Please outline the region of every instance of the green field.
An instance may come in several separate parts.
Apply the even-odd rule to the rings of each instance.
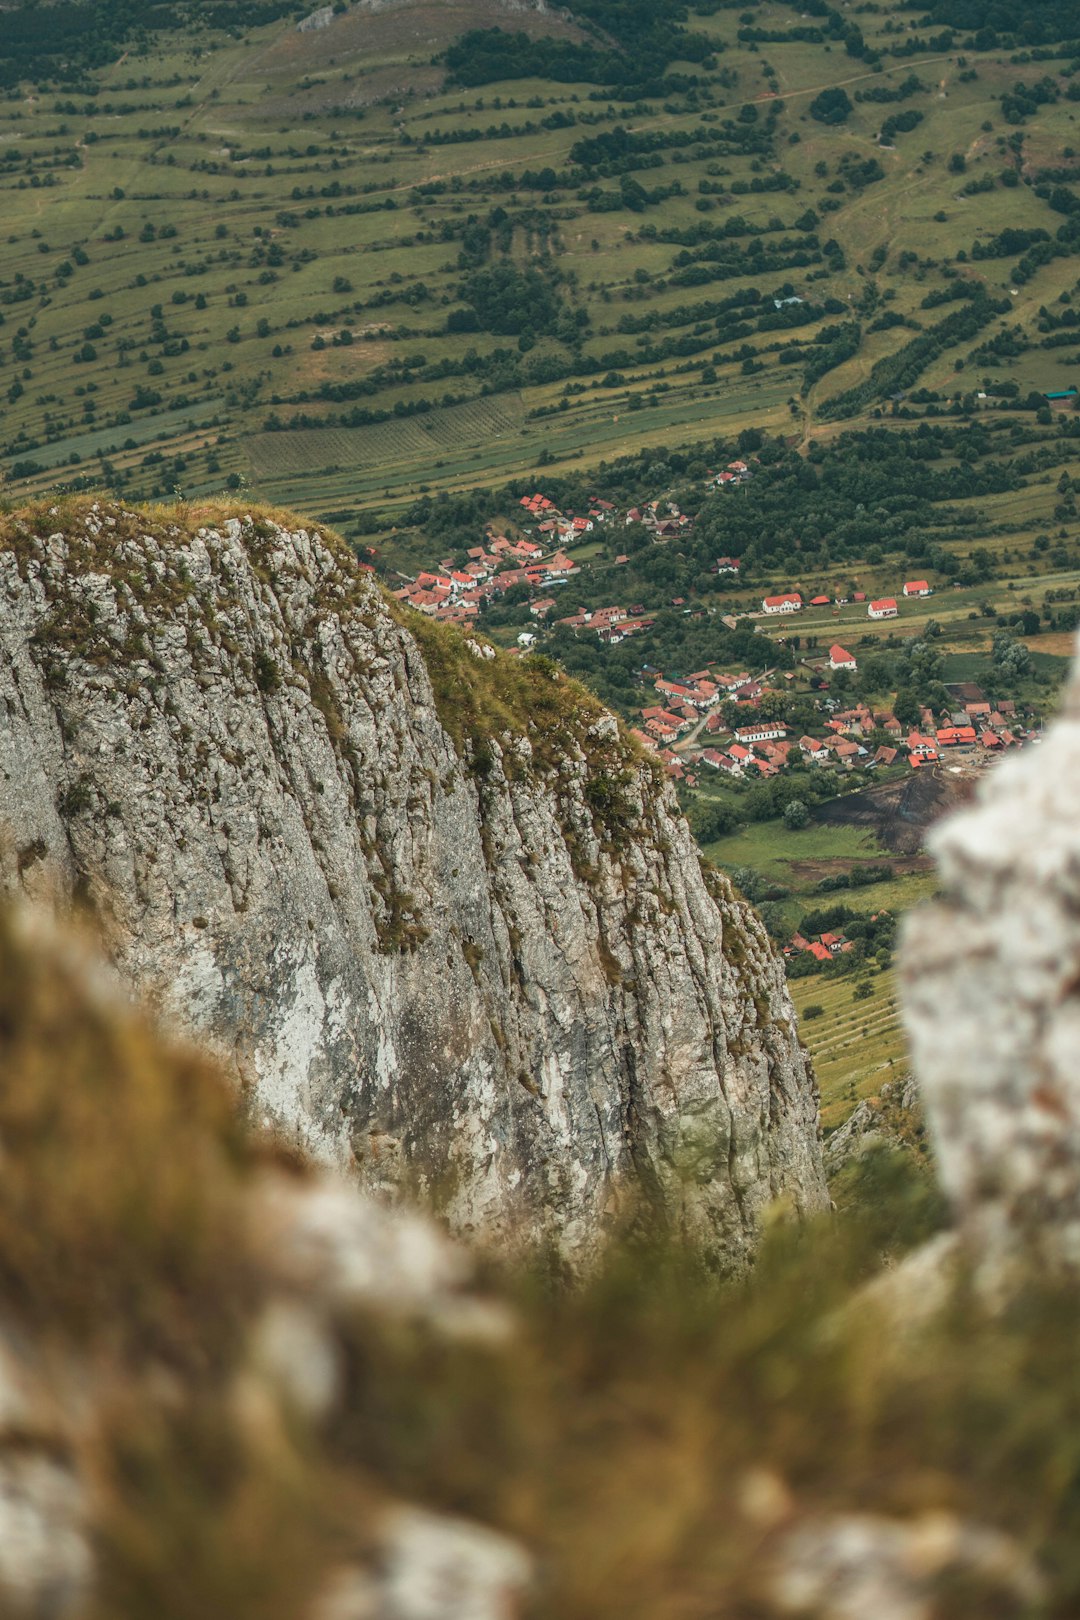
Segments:
[[[147,493],[205,494],[230,482],[331,518],[387,525],[424,485],[456,490],[565,466],[591,467],[648,443],[662,450],[754,427],[829,440],[837,398],[942,316],[924,301],[947,290],[957,266],[1010,308],[976,335],[944,346],[923,367],[919,385],[948,394],[1010,377],[1024,390],[1069,385],[1073,350],[1038,348],[1039,311],[1075,286],[1075,262],[1056,257],[1016,285],[1015,254],[971,259],[972,242],[1006,228],[1051,234],[1060,219],[1032,185],[1004,183],[1063,158],[1072,116],[1061,93],[1023,118],[1021,148],[1002,110],[1002,92],[1046,76],[1048,64],[1013,60],[1005,49],[935,48],[895,2],[860,8],[862,58],[823,40],[752,42],[745,25],[782,35],[801,24],[797,7],[775,3],[689,15],[687,26],[712,38],[718,54],[662,93],[623,99],[588,82],[527,78],[463,88],[436,59],[467,28],[505,22],[497,0],[406,1],[378,12],[348,4],[325,27],[298,34],[294,16],[228,33],[198,27],[132,43],[113,65],[11,90],[0,107],[0,186],[8,234],[0,290],[6,395],[0,394],[0,460],[19,495],[65,480]],[[503,316],[469,304],[473,275],[534,270],[540,280]],[[579,44],[588,35],[563,13],[517,13],[513,25],[536,37]],[[807,381],[817,338],[856,323],[854,351]],[[829,86],[843,86],[852,108],[839,127],[817,121],[810,108]],[[983,348],[1014,326],[1024,337],[1012,360]],[[774,324],[772,299],[801,298],[791,328]],[[918,114],[918,127],[879,140],[887,117]],[[1014,508],[1021,526],[1041,516],[1028,497]],[[628,130],[629,158],[604,157]],[[885,396],[870,395],[854,416],[864,421]]]
[[[899,1016],[894,973],[869,970],[865,979],[848,976],[832,979],[810,978],[793,981],[792,992],[800,1018],[801,1035],[812,1054],[820,1088],[822,1125],[826,1132],[841,1124],[858,1101],[877,1094],[883,1082],[902,1079],[908,1065],[905,1039]],[[856,1001],[852,994],[859,983],[870,983],[874,995]],[[806,1019],[805,1008],[816,1006],[823,1008],[821,1015]]]

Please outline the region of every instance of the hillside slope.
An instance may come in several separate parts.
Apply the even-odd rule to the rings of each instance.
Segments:
[[[670,796],[594,699],[536,659],[518,663],[418,619],[411,634],[338,541],[291,524],[216,511],[149,514],[86,503],[35,509],[7,520],[0,541],[0,810],[7,883],[37,896],[76,895],[95,912],[120,970],[180,1022],[216,1039],[244,1078],[256,1109],[323,1157],[354,1163],[368,1185],[440,1199],[455,1227],[534,1236],[554,1231],[568,1253],[588,1245],[630,1179],[728,1263],[745,1257],[764,1204],[782,1194],[804,1210],[823,1204],[814,1086],[780,968],[754,915],[700,861]]]
[[[392,566],[403,562],[399,528],[428,487],[460,491],[565,472],[599,474],[604,461],[637,449],[711,466],[742,432],[783,432],[804,445],[912,405],[976,413],[981,394],[1011,413],[1074,386],[1078,211],[1074,70],[1065,9],[1036,52],[982,28],[967,35],[969,6],[942,6],[932,28],[911,4],[886,0],[851,15],[830,3],[679,6],[580,0],[573,10],[512,0],[357,0],[311,11],[326,26],[298,29],[304,7],[278,0],[67,8],[62,29],[39,7],[4,8],[0,81],[7,89],[0,189],[7,222],[0,327],[0,467],[25,499],[55,486],[110,489],[130,499],[247,488],[379,541]],[[72,35],[72,17],[94,17],[97,49]],[[1014,19],[1032,44],[1030,4]]]

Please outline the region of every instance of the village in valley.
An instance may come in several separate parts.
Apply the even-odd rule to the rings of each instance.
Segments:
[[[1002,619],[991,605],[939,578],[880,567],[840,582],[771,579],[733,555],[717,554],[708,566],[709,589],[673,596],[635,584],[628,595],[616,593],[630,563],[666,547],[686,554],[706,503],[734,498],[755,476],[754,459],[739,458],[707,477],[696,516],[686,511],[686,490],[627,503],[594,495],[575,509],[540,491],[514,495],[512,509],[487,525],[475,543],[397,583],[394,596],[437,621],[482,631],[521,657],[551,651],[571,670],[598,684],[614,655],[630,682],[619,705],[632,736],[672,777],[700,840],[758,904],[793,977],[842,974],[870,960],[889,965],[898,910],[925,879],[926,856],[910,852],[898,862],[869,830],[847,840],[844,859],[798,860],[800,848],[830,850],[841,836],[830,822],[838,806],[889,803],[919,774],[936,778],[920,804],[949,800],[998,757],[1038,741],[1045,709],[1032,682],[1029,649],[1000,628]],[[947,648],[994,632],[994,665],[949,679]],[[851,904],[814,905],[816,892],[874,882]],[[745,867],[740,864],[740,838],[753,842]],[[789,873],[812,874],[792,888]]]
[[[763,634],[761,669],[730,669],[715,664],[690,672],[657,669],[643,662],[637,678],[645,691],[638,715],[630,715],[632,736],[659,756],[671,777],[694,788],[704,772],[745,780],[766,780],[799,765],[844,772],[923,768],[945,758],[974,766],[1023,744],[1040,726],[1040,717],[1008,696],[989,697],[976,683],[958,683],[938,711],[926,704],[899,716],[892,707],[847,700],[860,656],[838,640]],[[543,645],[545,629],[556,627],[592,637],[609,648],[652,629],[658,608],[610,603],[559,614],[561,589],[586,574],[590,564],[574,551],[599,532],[617,537],[619,529],[640,524],[658,545],[691,531],[694,520],[670,500],[654,499],[622,511],[607,499],[593,498],[582,515],[560,511],[550,497],[537,493],[520,497],[514,537],[488,532],[460,563],[449,557],[392,591],[397,599],[441,622],[480,628],[489,607],[524,587],[532,625],[517,634],[512,649],[524,654]],[[802,613],[849,609],[865,620],[860,632],[902,617],[904,605],[930,598],[936,591],[926,578],[903,580],[891,595],[776,592],[723,612],[675,597],[667,605],[689,615],[713,612],[724,627],[771,631],[774,620],[794,624]],[[739,458],[709,478],[709,489],[730,490],[753,476],[751,464]],[[740,559],[720,555],[711,568],[717,578],[737,585]],[[770,666],[773,647],[793,644],[800,650],[793,667]],[[844,634],[855,643],[855,625],[849,613]],[[614,569],[630,560],[615,549]]]

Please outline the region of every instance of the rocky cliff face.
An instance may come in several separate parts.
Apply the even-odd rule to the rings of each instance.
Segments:
[[[435,625],[405,626],[340,543],[313,530],[216,512],[150,517],[112,505],[49,506],[5,520],[0,536],[0,858],[5,884],[39,898],[77,897],[95,912],[119,971],[182,1025],[212,1039],[244,1080],[255,1110],[323,1158],[354,1164],[368,1186],[439,1198],[456,1229],[557,1236],[566,1253],[582,1250],[615,1209],[623,1186],[641,1187],[729,1264],[747,1256],[763,1206],[782,1194],[804,1211],[824,1203],[813,1083],[780,968],[755,917],[700,860],[666,789],[592,698],[537,660],[514,661]]]

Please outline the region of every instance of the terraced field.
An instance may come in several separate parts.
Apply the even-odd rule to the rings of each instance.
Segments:
[[[244,441],[244,447],[250,459],[253,480],[262,485],[312,472],[338,471],[343,467],[359,468],[413,466],[434,454],[453,454],[479,447],[520,431],[523,414],[519,396],[502,396],[496,401],[477,401],[409,418],[356,429],[335,428],[258,434]]]
[[[466,29],[494,24],[576,48],[591,36],[563,13],[510,10],[498,0],[401,0],[387,8],[348,3],[323,27],[297,32],[298,14],[224,31],[201,26],[131,42],[114,64],[11,87],[0,107],[0,191],[8,234],[0,277],[0,463],[21,494],[61,481],[192,496],[240,483],[326,516],[362,514],[389,529],[425,483],[458,491],[548,469],[590,468],[645,445],[670,451],[763,427],[805,445],[895,405],[890,366],[927,334],[903,379],[946,398],[1008,378],[1023,392],[1071,385],[1077,352],[1041,313],[1073,295],[1077,266],[1068,251],[1025,269],[1024,243],[1053,241],[1065,206],[1039,176],[1073,173],[1069,52],[1044,60],[927,31],[899,0],[859,7],[860,45],[847,49],[839,22],[808,38],[799,8],[775,0],[690,14],[685,27],[712,40],[716,55],[673,66],[664,84],[629,93],[566,77],[456,83],[441,58]],[[948,326],[958,279],[990,301],[967,329]],[[1053,90],[1012,123],[1002,96],[1047,82]],[[821,95],[842,90],[849,102],[839,123],[823,122]],[[1029,503],[1016,511],[1021,526],[1043,518]]]
[[[821,1116],[826,1133],[844,1121],[857,1101],[877,1094],[883,1082],[903,1077],[908,1061],[896,995],[895,976],[892,971],[880,973],[869,970],[866,978],[849,976],[832,979],[811,978],[794,981],[791,989],[800,1018],[801,1034],[812,1054],[821,1091]],[[854,1000],[855,991],[860,984],[869,984],[874,992],[868,999]],[[806,1008],[820,1006],[822,1014],[806,1018]]]

